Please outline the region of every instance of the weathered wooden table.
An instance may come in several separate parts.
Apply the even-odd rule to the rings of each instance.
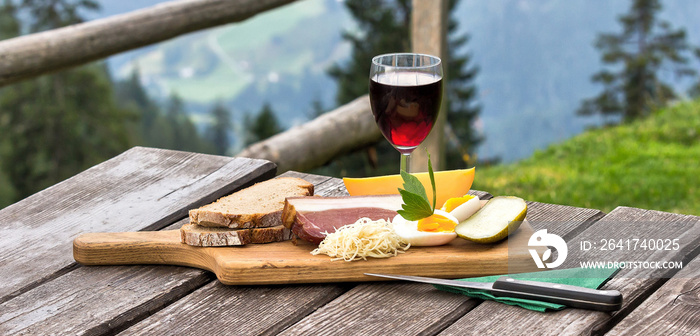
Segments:
[[[699,334],[700,327],[700,218],[696,217],[619,206],[607,215],[597,210],[530,202],[528,216],[536,230],[539,222],[561,223],[548,230],[563,237],[572,246],[601,232],[633,232],[653,236],[661,233],[681,239],[682,247],[673,253],[673,259],[685,263],[682,269],[633,270],[637,276],[625,278],[625,269],[603,287],[621,290],[625,298],[623,309],[612,314],[574,309],[541,313],[436,290],[430,285],[394,282],[256,286],[223,286],[210,272],[185,267],[167,266],[79,266],[72,258],[72,240],[81,233],[92,232],[174,229],[183,224],[188,209],[208,203],[235,190],[275,175],[275,165],[265,161],[215,156],[137,147],[0,211],[0,335],[84,334],[209,335],[377,335],[552,334]],[[315,184],[317,195],[346,194],[341,179],[289,172],[283,175],[300,176]],[[683,223],[664,227],[634,224],[650,222]],[[625,257],[634,258],[636,251],[627,251]],[[654,272],[641,277],[638,272]]]

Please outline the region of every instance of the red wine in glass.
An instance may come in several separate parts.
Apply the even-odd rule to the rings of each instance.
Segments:
[[[377,125],[387,140],[403,154],[412,152],[429,134],[436,120],[440,107],[442,92],[442,78],[423,73],[406,71],[402,72],[380,74],[371,79],[369,87],[371,106]]]
[[[437,57],[429,55],[412,53],[393,53],[373,57],[369,78],[370,104],[376,123],[385,137],[401,154],[401,170],[410,173],[409,164],[409,157],[411,153],[428,135],[433,127],[439,112],[442,93],[442,69],[441,60]]]

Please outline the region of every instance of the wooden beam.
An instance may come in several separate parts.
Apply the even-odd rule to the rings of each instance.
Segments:
[[[275,162],[278,167],[277,172],[292,170],[302,171],[323,165],[338,155],[366,146],[379,140],[382,136],[374,120],[369,103],[369,97],[365,95],[353,101],[304,124],[297,126],[263,141],[252,145],[241,152],[238,156],[243,157],[263,159]]]
[[[178,0],[160,4],[124,14],[43,32],[0,41],[0,86],[48,73],[83,64],[115,54],[166,40],[187,33],[228,23],[241,21],[260,13],[289,3],[296,0]]]
[[[446,38],[447,32],[447,10],[448,0],[412,0],[412,48],[413,52],[433,55],[441,58],[443,66],[443,72],[447,72],[447,42]],[[443,94],[441,108],[437,121],[430,134],[419,148],[415,150],[411,156],[410,168],[412,172],[427,171],[427,157],[425,149],[430,153],[433,166],[436,170],[444,167],[444,155],[445,151],[444,128],[446,120],[446,95]],[[443,93],[446,90],[446,76],[443,76]]]

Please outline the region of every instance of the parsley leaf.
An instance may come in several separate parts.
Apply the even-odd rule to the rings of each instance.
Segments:
[[[403,202],[402,206],[403,210],[398,210],[397,213],[407,220],[412,221],[421,219],[429,216],[433,214],[433,211],[427,201],[416,194],[407,191],[402,189],[399,189]]]
[[[404,190],[420,197],[428,204],[428,198],[424,187],[417,177],[406,172],[402,170],[401,172],[401,176],[404,182],[403,186]]]
[[[407,220],[412,221],[419,220],[430,216],[434,213],[436,200],[436,189],[430,156],[428,154],[428,169],[433,192],[433,198],[432,207],[428,200],[427,194],[425,189],[421,182],[414,176],[402,170],[401,175],[404,181],[403,188],[398,189],[403,201],[402,210],[398,210],[397,213]]]

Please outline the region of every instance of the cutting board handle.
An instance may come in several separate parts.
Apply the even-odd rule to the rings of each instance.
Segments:
[[[73,254],[76,261],[84,265],[114,265],[137,264],[160,264],[188,266],[212,270],[215,261],[208,254],[202,253],[202,249],[197,249],[180,242],[180,230],[166,230],[164,231],[116,232],[98,233],[89,233],[81,235],[74,239],[73,246]]]

